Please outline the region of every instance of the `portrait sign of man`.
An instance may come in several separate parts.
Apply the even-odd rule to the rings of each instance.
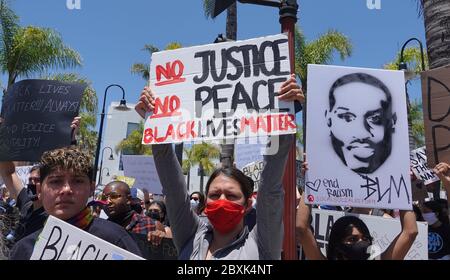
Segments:
[[[330,136],[332,145],[335,152],[346,166],[355,172],[359,173],[370,174],[377,170],[386,160],[390,156],[392,149],[392,135],[395,131],[395,126],[397,118],[395,113],[392,108],[392,97],[389,88],[379,79],[371,75],[364,73],[352,73],[341,77],[334,82],[329,91],[329,107],[325,113],[326,121],[330,131]]]

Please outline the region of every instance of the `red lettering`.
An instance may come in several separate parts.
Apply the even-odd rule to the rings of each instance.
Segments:
[[[161,98],[156,98],[155,101],[155,107],[153,113],[150,118],[151,119],[166,117],[177,116],[182,114],[179,111],[181,104],[180,100],[178,96],[165,96],[163,102],[161,102]]]
[[[144,134],[143,141],[145,144],[149,144],[153,142],[153,132],[151,128],[148,128],[144,130]]]
[[[264,116],[259,116],[258,119],[258,130],[263,130],[261,131],[267,132],[267,128],[266,123],[267,117],[265,121]]]
[[[169,62],[167,62],[165,68],[163,66],[159,65],[156,66],[156,77],[158,82],[154,84],[156,85],[154,86],[162,86],[171,84],[180,83],[185,81],[185,78],[182,78],[184,67],[183,63],[179,60],[175,60],[173,63]],[[164,76],[166,80],[162,81],[161,82],[162,76]]]
[[[285,116],[285,121],[288,127],[292,129],[296,129],[297,127],[295,120],[295,116],[291,114],[289,114]]]

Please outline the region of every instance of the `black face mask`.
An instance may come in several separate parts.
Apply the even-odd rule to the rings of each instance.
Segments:
[[[340,244],[338,248],[339,251],[345,259],[352,260],[367,260],[370,256],[369,252],[368,254],[368,249],[370,245],[371,247],[371,242],[365,241],[359,241],[353,244]]]
[[[151,218],[155,220],[161,221],[162,220],[161,213],[157,212],[150,212],[149,211],[148,216]]]

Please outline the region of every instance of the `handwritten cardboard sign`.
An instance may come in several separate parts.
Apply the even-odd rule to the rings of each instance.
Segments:
[[[426,148],[422,147],[415,150],[411,151],[410,158],[411,164],[411,168],[413,172],[417,178],[418,179],[424,182],[425,185],[427,185],[440,180],[434,172],[433,170],[428,167],[427,161]]]
[[[278,101],[276,96],[281,86],[290,76],[288,41],[287,34],[278,35],[248,40],[206,45],[154,53],[152,56],[150,85],[156,95],[154,111],[146,116],[143,143],[148,144],[170,143],[188,141],[210,140],[253,137],[260,135],[271,135],[292,134],[296,132],[295,114],[293,102]]]
[[[133,187],[143,190],[145,187],[150,193],[157,194],[162,194],[162,186],[157,173],[153,156],[131,155],[123,155],[123,164],[124,172],[125,176],[130,177],[135,179]]]
[[[335,221],[341,217],[348,215],[353,215],[359,217],[367,226],[371,235],[374,239],[372,250],[373,257],[377,256],[386,250],[394,239],[401,231],[401,225],[399,220],[391,218],[385,218],[376,216],[362,215],[356,215],[338,211],[323,210],[314,208],[312,211],[312,225],[315,237],[322,252],[326,257],[326,248],[332,227]],[[406,255],[405,260],[428,260],[428,227],[426,223],[422,222],[418,222],[418,234],[411,248]]]
[[[425,131],[425,138],[428,162],[428,166],[433,168],[434,166],[440,162],[450,162],[450,66],[448,66],[422,72],[421,76],[422,82],[422,92],[423,108]]]
[[[3,100],[1,114],[3,121],[0,126],[0,161],[38,161],[43,152],[57,148],[70,145],[71,141],[71,130],[70,125],[74,117],[78,115],[82,95],[86,85],[47,80],[23,80],[12,85],[9,89]]]
[[[30,259],[33,260],[144,260],[142,258],[86,232],[53,216],[49,216],[44,228],[37,241]]]
[[[406,100],[404,73],[399,71],[316,65],[309,65],[308,72],[307,127],[307,150],[309,169],[306,174],[305,185],[307,203],[341,206],[353,206],[367,208],[402,209],[411,209],[412,207]]]
[[[253,192],[258,192],[261,182],[261,175],[264,168],[264,161],[257,161],[250,164],[249,164],[242,168],[242,172],[253,180],[254,184],[254,188]]]

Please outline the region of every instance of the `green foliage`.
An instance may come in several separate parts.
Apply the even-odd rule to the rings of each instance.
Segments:
[[[204,170],[206,174],[210,174],[214,171],[216,167],[212,159],[218,159],[220,156],[220,150],[216,145],[210,144],[206,142],[202,142],[201,144],[197,144],[193,145],[190,149],[184,149],[185,159],[183,160],[182,167],[184,173],[188,173],[190,169],[195,165],[200,165]]]
[[[422,70],[421,53],[419,47],[404,48],[403,61],[407,64],[407,68],[411,74],[409,78],[410,80],[418,78]],[[398,70],[400,65],[401,57],[401,52],[399,51],[396,56],[394,60],[384,65],[384,69],[393,70]],[[426,53],[424,53],[425,70],[428,69],[428,59]]]
[[[116,155],[120,152],[128,154],[139,155],[152,155],[152,151],[150,146],[142,144],[142,137],[144,130],[144,124],[142,120],[139,125],[138,129],[129,134],[127,138],[121,141],[115,148]]]

